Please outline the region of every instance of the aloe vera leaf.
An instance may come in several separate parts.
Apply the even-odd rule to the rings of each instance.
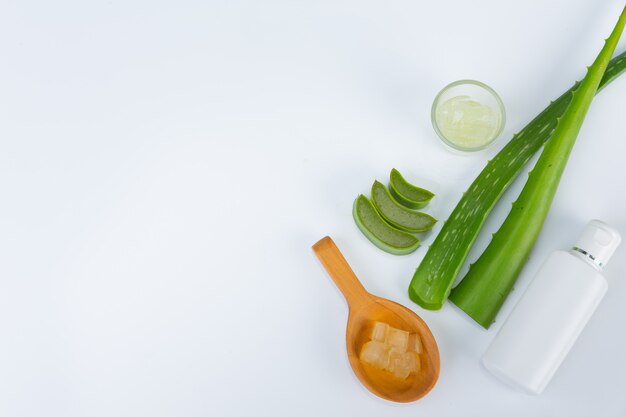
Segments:
[[[428,214],[408,209],[397,202],[393,198],[386,187],[377,180],[372,184],[371,195],[372,201],[380,214],[387,222],[401,230],[417,233],[429,230],[435,225],[436,219]]]
[[[418,248],[420,241],[416,236],[393,227],[384,221],[372,203],[368,198],[361,194],[355,200],[353,207],[353,215],[356,225],[367,238],[375,245],[386,252],[398,255],[402,255],[412,253]]]
[[[615,27],[595,61],[588,69],[587,75],[573,93],[571,102],[559,121],[551,138],[546,144],[535,166],[529,174],[528,179],[517,200],[513,203],[511,211],[498,231],[494,234],[491,242],[480,257],[471,267],[467,275],[451,293],[450,300],[462,309],[482,326],[488,328],[493,322],[502,304],[508,295],[520,272],[539,234],[549,210],[568,160],[585,117],[611,57],[626,23],[626,7],[622,13]]]
[[[577,83],[553,102],[513,137],[485,167],[463,195],[426,254],[416,271],[409,287],[409,297],[425,309],[440,309],[450,292],[451,287],[463,264],[481,228],[497,201],[529,160],[551,136],[559,118],[572,100],[572,92],[579,85]],[[626,51],[611,60],[599,86],[598,92],[626,71]]]
[[[405,180],[404,178],[397,169],[393,168],[391,171],[390,176],[389,189],[393,197],[400,203],[408,208],[417,209],[421,208],[428,204],[434,196],[432,192],[414,185]]]

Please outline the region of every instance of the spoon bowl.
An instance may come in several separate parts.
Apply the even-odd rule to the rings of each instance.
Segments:
[[[349,312],[346,335],[346,347],[350,364],[356,376],[365,387],[379,397],[396,402],[412,402],[426,395],[435,385],[439,376],[440,360],[437,344],[429,328],[419,316],[409,309],[395,302],[372,295],[366,291],[333,241],[330,237],[324,237],[313,246],[313,250],[337,286],[344,295],[349,305]],[[359,356],[363,345],[369,341],[375,321],[385,322],[391,326],[412,333],[417,333],[421,339],[423,351],[420,355],[421,363],[421,371],[412,374],[406,379],[398,379],[390,373],[360,361]]]

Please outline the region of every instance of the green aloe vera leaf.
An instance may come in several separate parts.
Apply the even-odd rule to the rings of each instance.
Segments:
[[[371,197],[374,204],[378,211],[385,220],[392,225],[402,230],[415,233],[427,231],[435,225],[436,219],[425,213],[411,210],[405,207],[394,200],[389,191],[381,182],[375,181],[372,186],[371,193]]]
[[[487,329],[492,323],[515,282],[539,234],[549,210],[568,160],[585,117],[608,64],[626,23],[626,7],[619,20],[593,64],[588,69],[587,74],[576,90],[572,94],[572,101],[559,120],[551,139],[547,142],[522,191],[500,229],[496,232],[487,248],[480,257],[471,267],[468,273],[451,294],[449,299],[481,325]]]
[[[393,197],[400,203],[408,208],[417,209],[421,208],[427,205],[434,196],[432,192],[409,183],[404,178],[397,169],[393,168],[391,171],[390,176],[389,189]]]
[[[402,255],[412,253],[418,248],[420,241],[416,236],[393,227],[384,221],[370,200],[365,196],[361,194],[355,200],[353,207],[353,216],[357,226],[366,237],[375,245],[386,252],[397,255]]]
[[[578,83],[553,102],[513,137],[485,167],[463,195],[432,244],[416,271],[409,287],[409,297],[425,309],[440,309],[450,292],[451,287],[487,217],[501,196],[529,160],[551,136],[559,118],[571,102],[573,90],[577,87]],[[608,85],[626,71],[626,51],[611,60],[603,77],[598,90]]]

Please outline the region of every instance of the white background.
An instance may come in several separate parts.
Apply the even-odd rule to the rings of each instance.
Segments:
[[[479,358],[547,253],[570,246],[588,219],[601,218],[626,234],[625,159],[626,75],[612,84],[593,103],[537,245],[516,287],[492,329],[485,332],[449,304],[435,313],[412,305],[405,290],[427,246],[406,257],[391,256],[375,248],[356,228],[351,217],[352,200],[396,166],[409,180],[434,184],[438,194],[431,213],[443,220],[485,163],[514,133],[585,73],[624,6],[620,0],[434,1],[86,1],[1,1],[0,13],[0,416],[319,416],[323,415],[526,416],[623,416],[626,412],[626,301],[626,245],[622,245],[606,270],[611,290],[543,396],[531,397],[508,389],[479,367]],[[368,290],[413,308],[431,327],[441,349],[441,379],[428,397],[407,406],[379,400],[359,385],[349,368],[343,344],[347,306],[313,255],[309,246],[326,234],[333,237]],[[477,78],[501,93],[509,117],[502,137],[489,150],[469,156],[451,154],[438,141],[430,125],[430,105],[439,88],[459,78]],[[469,259],[477,258],[523,184],[518,180],[495,209]]]

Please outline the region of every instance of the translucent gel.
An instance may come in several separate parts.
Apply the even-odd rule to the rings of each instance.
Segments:
[[[402,379],[408,378],[411,373],[419,372],[421,367],[419,355],[422,350],[421,342],[419,336],[415,333],[411,333],[391,327],[387,323],[379,322],[375,322],[371,336],[371,340],[363,345],[360,354],[360,360],[379,369],[388,371],[397,378]]]
[[[436,122],[442,135],[451,142],[463,148],[479,148],[491,142],[497,134],[499,130],[501,122],[501,114],[490,107],[479,102],[470,99],[469,96],[456,96],[438,105],[436,109]]]

